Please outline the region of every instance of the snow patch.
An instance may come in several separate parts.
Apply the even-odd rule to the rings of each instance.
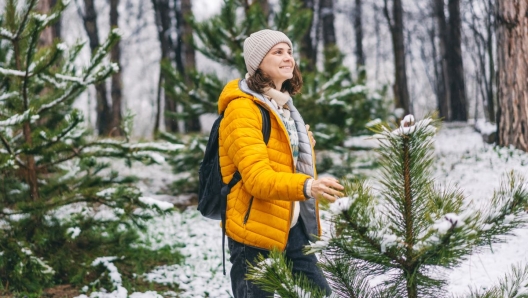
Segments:
[[[71,227],[67,229],[66,234],[71,236],[72,239],[74,239],[80,234],[81,230],[79,227]]]
[[[151,206],[155,206],[161,209],[162,210],[166,210],[170,209],[174,207],[174,205],[168,202],[161,201],[150,197],[139,197],[139,200],[145,204]]]
[[[330,205],[330,209],[332,213],[337,214],[343,213],[348,211],[351,205],[355,198],[348,197],[344,197],[338,199],[333,203]]]

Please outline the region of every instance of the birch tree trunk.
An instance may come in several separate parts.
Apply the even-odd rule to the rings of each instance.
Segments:
[[[525,0],[497,0],[497,43],[498,75],[497,79],[498,93],[498,115],[497,128],[498,142],[500,146],[511,146],[528,152],[528,2]]]

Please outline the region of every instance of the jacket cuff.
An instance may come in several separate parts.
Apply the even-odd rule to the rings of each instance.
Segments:
[[[309,199],[310,198],[312,198],[311,190],[313,181],[315,179],[310,178],[305,181],[303,190],[304,192],[305,197]]]

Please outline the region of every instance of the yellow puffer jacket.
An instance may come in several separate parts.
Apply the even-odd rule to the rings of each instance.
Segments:
[[[269,250],[273,248],[284,250],[288,239],[294,201],[300,201],[300,216],[303,220],[306,231],[313,241],[315,236],[320,236],[319,210],[315,199],[305,197],[305,182],[310,178],[315,176],[314,155],[302,118],[290,99],[288,106],[296,123],[300,141],[299,148],[299,158],[295,169],[288,133],[275,108],[265,97],[250,90],[244,80],[234,80],[227,84],[220,96],[218,104],[219,113],[224,112],[224,118],[221,123],[219,133],[219,148],[221,171],[224,183],[228,183],[238,168],[242,178],[232,189],[228,197],[226,216],[226,235],[236,241],[248,245]],[[256,104],[260,104],[270,111],[271,131],[268,145],[264,143],[262,131],[262,116]]]

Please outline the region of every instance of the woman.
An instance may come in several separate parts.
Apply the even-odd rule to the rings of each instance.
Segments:
[[[316,265],[317,260],[314,255],[303,255],[302,248],[321,235],[318,205],[318,200],[323,199],[333,202],[337,196],[342,196],[343,186],[334,178],[313,179],[316,175],[313,146],[315,141],[289,96],[301,91],[302,81],[299,69],[292,55],[292,43],[284,33],[265,29],[252,34],[244,42],[244,57],[247,70],[246,79],[233,81],[227,84],[220,96],[218,104],[219,113],[225,112],[219,131],[219,148],[221,171],[224,182],[229,182],[237,168],[243,178],[232,189],[228,196],[226,216],[226,231],[230,253],[232,289],[235,297],[267,297],[273,294],[263,291],[245,278],[249,262],[253,263],[258,254],[266,255],[271,250],[275,248],[285,252],[286,256],[293,264],[293,273],[301,272],[330,295],[331,291],[322,272]],[[265,144],[262,133],[262,117],[256,103],[270,111],[271,129],[269,143]]]

